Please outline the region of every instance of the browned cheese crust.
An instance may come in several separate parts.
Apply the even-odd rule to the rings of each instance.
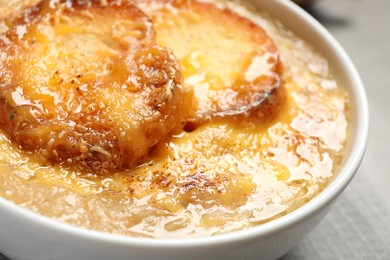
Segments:
[[[3,19],[15,16],[22,12],[24,10],[35,5],[39,2],[41,1],[37,0],[0,0],[0,19]]]
[[[267,99],[270,94],[282,84],[282,68],[277,49],[274,43],[261,27],[228,9],[217,6],[213,3],[206,3],[193,0],[137,0],[139,7],[152,17],[156,29],[157,41],[164,46],[171,48],[180,61],[186,86],[193,91],[193,101],[190,110],[189,121],[194,123],[219,117],[245,114],[258,108]],[[268,105],[266,109],[274,109]]]
[[[131,167],[139,163],[147,154],[149,149],[166,138],[180,121],[181,91],[181,79],[178,63],[171,52],[155,43],[155,35],[152,23],[146,15],[133,4],[119,4],[113,1],[45,1],[28,10],[15,20],[7,21],[8,32],[0,38],[0,123],[10,135],[13,141],[25,150],[38,153],[51,162],[59,162],[65,165],[73,165],[83,170],[103,172]]]

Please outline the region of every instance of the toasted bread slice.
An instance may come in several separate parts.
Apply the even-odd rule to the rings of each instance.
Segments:
[[[156,44],[152,24],[148,17],[133,4],[119,4],[114,1],[52,1],[46,0],[24,13],[19,19],[14,21],[6,35],[0,41],[0,122],[18,145],[27,150],[37,152],[52,162],[59,162],[77,166],[81,169],[91,170],[101,172],[133,166],[140,162],[150,148],[167,137],[179,119],[181,99],[181,79],[178,62],[169,50]]]
[[[257,107],[264,101],[271,92],[281,84],[281,65],[276,46],[262,28],[245,18],[227,9],[221,9],[212,3],[206,3],[193,0],[137,0],[138,6],[151,16],[155,25],[158,43],[171,49],[178,58],[182,66],[184,80],[188,87],[193,88],[194,97],[191,111],[190,121],[196,121],[208,119],[217,116],[235,115],[244,113]]]

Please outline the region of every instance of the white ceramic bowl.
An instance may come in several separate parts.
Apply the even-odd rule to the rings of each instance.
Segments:
[[[353,178],[363,157],[368,135],[368,107],[364,87],[354,66],[344,51],[331,35],[314,19],[289,0],[252,0],[259,9],[265,10],[278,19],[299,36],[312,44],[328,58],[339,80],[349,91],[353,109],[351,128],[347,149],[347,155],[335,180],[318,196],[302,207],[289,214],[271,222],[243,231],[212,237],[206,237],[186,239],[152,239],[125,237],[85,230],[54,221],[45,217],[33,213],[10,202],[0,198],[0,252],[13,259],[43,260],[48,259],[152,259],[215,259],[276,259],[290,250],[301,238],[315,227],[327,212],[335,200]]]

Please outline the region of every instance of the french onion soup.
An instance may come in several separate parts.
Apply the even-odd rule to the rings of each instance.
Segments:
[[[12,5],[0,0],[0,114],[0,196],[34,212],[78,227],[122,235],[161,238],[206,236],[242,230],[267,222],[289,213],[312,199],[332,181],[342,160],[347,137],[349,110],[348,94],[336,80],[326,59],[307,43],[299,38],[276,19],[244,2],[215,0],[211,1],[190,0],[82,1],[17,1]]]

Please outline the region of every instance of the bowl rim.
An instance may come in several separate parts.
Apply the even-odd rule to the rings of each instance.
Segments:
[[[304,205],[293,211],[283,216],[269,222],[244,230],[223,234],[207,237],[173,238],[147,238],[126,236],[85,229],[60,222],[39,214],[17,205],[0,196],[0,210],[6,210],[16,216],[24,218],[46,228],[68,235],[79,237],[93,241],[97,241],[128,246],[136,246],[142,248],[189,248],[209,246],[213,246],[223,244],[236,243],[239,239],[241,242],[256,238],[265,237],[277,233],[302,221],[312,215],[331,202],[342,192],[352,179],[357,171],[363,157],[367,143],[368,137],[369,119],[368,102],[364,87],[359,75],[354,65],[342,47],[336,40],[320,23],[304,10],[289,0],[274,0],[274,4],[277,8],[281,8],[302,20],[306,25],[319,32],[326,43],[340,59],[342,65],[349,76],[354,90],[354,97],[358,105],[355,109],[359,119],[356,126],[356,133],[354,139],[348,141],[353,142],[350,154],[339,173],[329,185],[315,197]]]

